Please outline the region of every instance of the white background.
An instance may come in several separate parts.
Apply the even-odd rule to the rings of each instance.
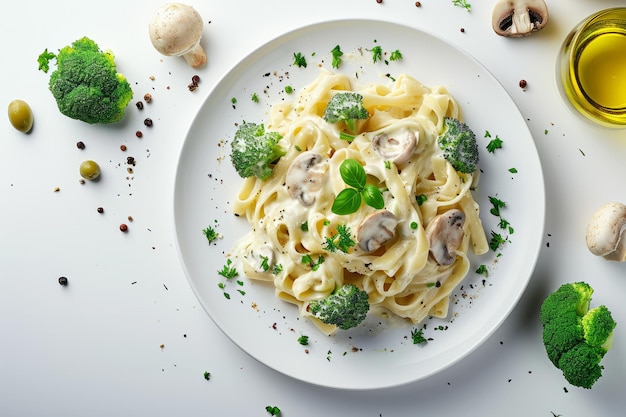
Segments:
[[[266,416],[265,405],[279,406],[284,417],[329,415],[380,416],[432,415],[609,416],[624,408],[626,334],[621,328],[626,321],[626,266],[594,257],[585,247],[584,230],[590,215],[606,201],[626,201],[623,180],[626,176],[626,132],[595,127],[569,112],[556,90],[554,67],[560,44],[572,27],[592,12],[624,3],[617,0],[547,0],[551,16],[547,28],[524,39],[504,39],[491,30],[491,11],[495,1],[473,1],[470,13],[445,0],[424,0],[419,8],[407,0],[318,0],[314,2],[276,0],[252,1],[190,1],[206,22],[202,43],[208,54],[208,66],[194,71],[180,58],[163,58],[152,48],[147,33],[148,20],[161,2],[111,0],[95,3],[72,1],[27,1],[6,3],[0,17],[0,100],[5,106],[16,97],[26,100],[35,111],[35,127],[29,136],[15,131],[4,116],[0,128],[0,416],[205,416],[209,415]],[[172,198],[177,158],[190,122],[215,83],[237,62],[266,41],[304,24],[339,18],[377,18],[407,24],[432,33],[466,50],[495,75],[516,102],[532,133],[543,164],[547,202],[544,245],[528,289],[505,324],[477,350],[457,364],[424,381],[386,390],[351,392],[330,390],[290,379],[256,362],[227,339],[208,317],[193,294],[180,264],[174,241]],[[130,81],[137,98],[150,91],[155,100],[141,112],[130,105],[124,121],[114,126],[91,126],[61,116],[47,87],[48,75],[37,70],[36,58],[45,48],[55,50],[85,35],[114,51],[118,68]],[[570,386],[545,357],[537,314],[543,297],[564,282],[587,280],[596,290],[592,304],[607,304],[618,322],[614,349],[603,359],[604,375],[590,391]],[[88,157],[99,161],[105,174],[98,184],[79,184],[78,165]],[[195,73],[202,77],[198,90],[192,93],[186,88]],[[126,156],[133,156],[137,162],[132,174],[127,173]],[[145,116],[155,120],[152,129],[142,126]],[[57,284],[59,275],[70,279],[67,288]],[[129,224],[129,234],[118,231],[119,223]],[[80,139],[87,145],[81,152],[75,145]],[[519,88],[521,78],[529,83],[526,89]],[[143,130],[143,139],[136,139],[135,130]],[[206,370],[213,375],[208,382],[202,376]]]

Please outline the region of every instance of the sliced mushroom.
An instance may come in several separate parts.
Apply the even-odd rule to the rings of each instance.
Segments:
[[[456,209],[452,209],[436,216],[429,224],[426,229],[426,233],[430,243],[430,254],[437,263],[441,265],[450,265],[456,260],[456,252],[460,246],[464,235],[463,227],[465,220],[465,214],[460,210]]]
[[[372,148],[384,159],[399,164],[407,162],[415,150],[417,143],[417,139],[415,133],[408,129],[404,128],[394,131],[381,133],[375,136],[372,141]]]
[[[612,202],[604,205],[597,210],[592,216],[586,230],[586,242],[589,249],[594,255],[601,256],[608,260],[622,262],[626,260],[626,205],[616,202]]]
[[[529,35],[535,31],[542,29],[548,23],[548,9],[544,0],[499,0],[495,5],[492,14],[492,26],[495,32],[499,35],[507,37],[521,37]]]
[[[323,157],[320,155],[311,151],[306,151],[301,154],[292,161],[287,171],[286,178],[286,184],[289,195],[293,198],[298,200],[303,206],[311,206],[316,201],[317,195],[323,184],[324,177],[327,169],[326,164],[323,163]]]
[[[366,252],[372,252],[381,248],[385,243],[394,238],[396,228],[398,221],[395,215],[390,210],[382,209],[370,213],[367,217],[362,220],[357,229],[357,241],[360,248]]]

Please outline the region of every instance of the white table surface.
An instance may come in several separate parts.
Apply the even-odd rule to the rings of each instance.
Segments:
[[[544,30],[524,39],[502,39],[491,30],[491,10],[495,1],[474,0],[469,13],[445,0],[423,0],[419,8],[409,0],[339,0],[189,1],[206,21],[203,42],[208,54],[208,65],[200,70],[189,69],[181,58],[164,58],[152,48],[147,33],[148,20],[161,1],[91,1],[9,1],[0,15],[2,58],[0,62],[0,100],[5,106],[16,97],[28,101],[35,114],[35,128],[29,136],[14,130],[3,115],[0,130],[0,416],[266,416],[265,405],[279,406],[283,416],[530,416],[610,416],[626,408],[626,332],[621,328],[626,322],[626,264],[612,263],[589,254],[583,237],[589,216],[605,201],[626,201],[626,132],[593,126],[570,113],[555,89],[554,61],[561,42],[575,24],[596,10],[625,4],[619,0],[548,0],[551,21]],[[377,18],[406,24],[428,31],[466,50],[494,74],[515,101],[529,126],[539,152],[545,176],[547,204],[544,243],[529,286],[509,318],[481,347],[453,366],[425,380],[391,389],[357,392],[331,390],[291,379],[255,361],[224,336],[201,307],[186,279],[175,247],[172,200],[176,163],[188,126],[212,87],[236,63],[260,45],[285,32],[306,24],[340,18]],[[84,35],[115,52],[118,67],[130,81],[137,98],[150,91],[155,101],[141,112],[130,106],[125,121],[117,126],[92,126],[61,116],[47,87],[48,76],[37,70],[36,57],[47,47],[53,51]],[[538,310],[544,296],[566,281],[587,280],[595,289],[593,304],[607,304],[618,322],[614,348],[604,357],[605,374],[590,391],[570,386],[548,360],[542,344]],[[87,157],[100,161],[108,175],[96,188],[78,184],[77,166]],[[199,89],[191,94],[186,87],[195,73],[201,77]],[[133,175],[126,172],[126,155],[138,160]],[[144,116],[155,120],[152,129],[143,127]],[[70,279],[67,288],[57,284],[59,275]],[[119,232],[119,223],[129,223],[130,233]],[[81,152],[75,145],[80,139],[87,145]],[[519,80],[527,79],[527,89],[520,89]],[[136,129],[145,132],[142,140],[135,137]],[[204,370],[212,374],[210,381],[203,379]],[[95,213],[98,206],[105,207],[104,215]],[[125,154],[119,150],[121,143],[129,147]]]

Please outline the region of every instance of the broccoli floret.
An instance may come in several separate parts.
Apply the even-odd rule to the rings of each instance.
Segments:
[[[601,360],[607,351],[612,347],[613,333],[616,323],[613,319],[609,310],[604,306],[589,309],[593,288],[585,282],[576,282],[564,284],[546,297],[541,306],[540,313],[540,318],[543,328],[543,341],[548,357],[555,366],[562,371],[566,380],[573,385],[590,389],[602,374]]]
[[[114,56],[110,51],[102,52],[93,40],[84,37],[63,48],[56,55],[45,50],[38,59],[40,69],[47,73],[49,60],[56,58],[57,69],[50,75],[49,88],[55,99],[60,112],[68,117],[92,124],[96,123],[105,124],[116,122],[122,119],[127,105],[133,97],[133,92],[128,82],[124,76],[117,72]]]
[[[326,298],[318,301],[312,301],[309,305],[309,311],[323,322],[327,324],[335,325],[342,330],[347,330],[360,324],[366,317],[369,310],[369,297],[367,292],[352,284],[346,284],[337,289]]]
[[[250,123],[244,122],[239,127],[232,142],[231,162],[240,176],[244,178],[255,176],[263,180],[269,179],[273,172],[272,164],[276,163],[286,152],[278,143],[283,137],[277,132],[266,132],[263,124]]]
[[[356,120],[361,120],[368,119],[370,115],[363,105],[363,96],[360,94],[352,92],[339,92],[334,95],[328,103],[325,111],[323,117],[324,120],[330,123],[344,122],[347,128],[350,133],[355,133],[356,129]]]
[[[453,166],[456,171],[463,173],[473,173],[479,161],[479,153],[478,146],[474,132],[464,123],[454,118],[446,117],[444,120],[444,125],[442,133],[438,136],[438,144],[443,153],[444,158]]]

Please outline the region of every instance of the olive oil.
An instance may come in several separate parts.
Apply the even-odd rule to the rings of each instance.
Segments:
[[[626,108],[626,33],[612,32],[602,33],[595,36],[582,48],[577,62],[577,66],[575,70],[578,74],[578,78],[582,92],[593,102],[602,108],[618,110]]]
[[[564,43],[559,61],[558,70],[561,80],[562,91],[575,109],[588,119],[605,126],[626,128],[626,8],[613,8],[596,13],[579,24],[570,34]]]

